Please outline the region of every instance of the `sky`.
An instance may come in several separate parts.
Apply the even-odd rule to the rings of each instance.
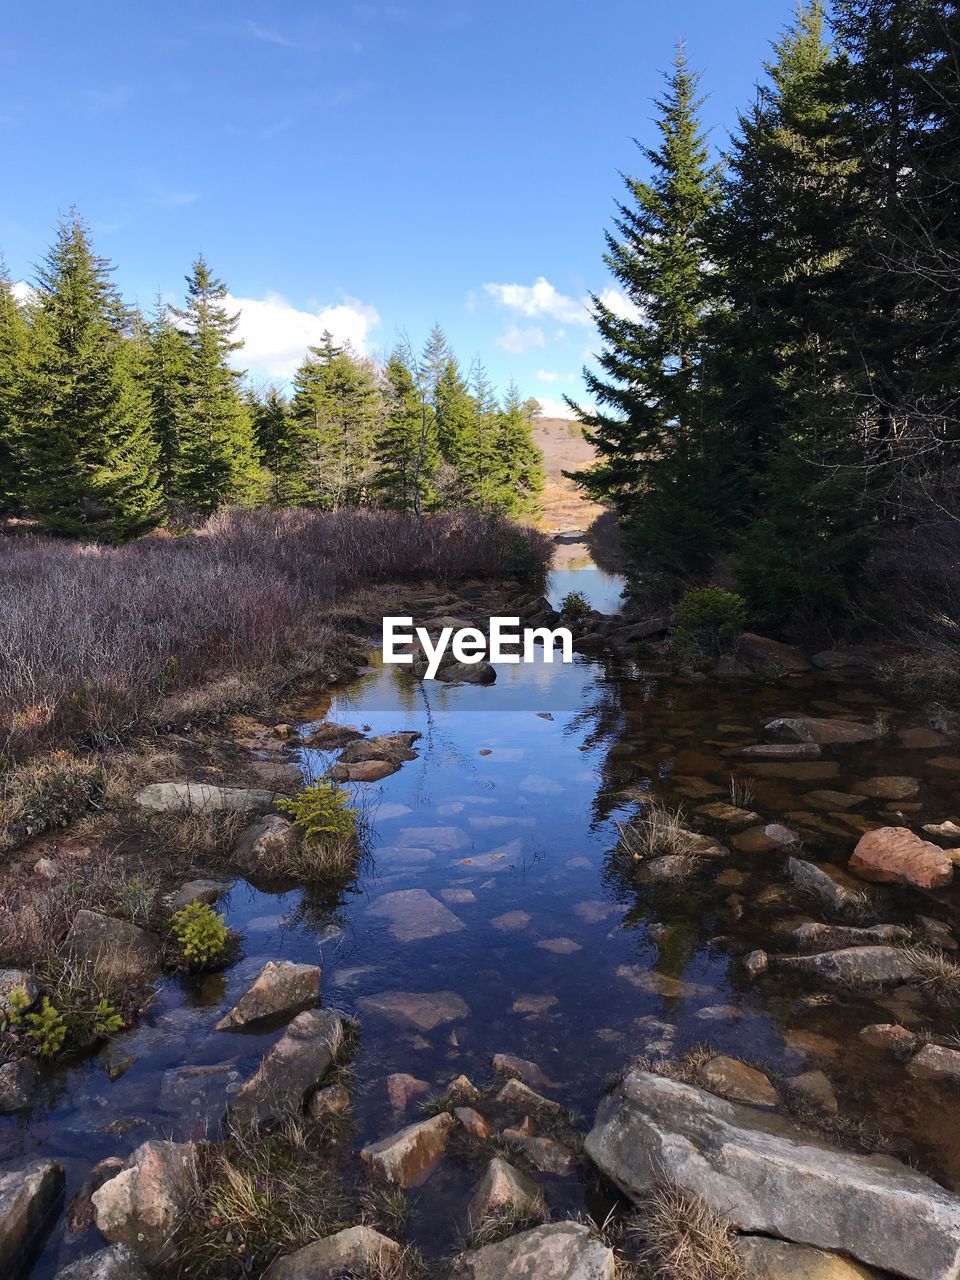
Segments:
[[[0,250],[14,279],[28,282],[51,240],[57,216],[75,205],[90,227],[97,250],[116,264],[115,280],[126,298],[149,311],[158,296],[178,300],[191,262],[200,251],[227,285],[241,315],[242,362],[255,382],[289,379],[306,348],[327,329],[359,350],[381,358],[406,336],[418,348],[438,320],[465,365],[479,357],[501,389],[512,378],[550,414],[581,389],[580,371],[597,347],[585,298],[591,290],[624,307],[602,263],[603,237],[622,189],[620,174],[645,172],[635,141],[654,142],[653,103],[680,39],[703,74],[704,116],[714,148],[723,149],[738,110],[749,105],[772,41],[792,15],[793,0],[403,0],[278,0],[270,5],[164,0],[159,4],[54,1],[6,6],[0,56]]]

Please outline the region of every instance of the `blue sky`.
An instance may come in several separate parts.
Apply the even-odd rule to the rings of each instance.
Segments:
[[[28,279],[49,241],[57,213],[75,203],[92,228],[98,250],[117,263],[116,279],[127,297],[148,308],[157,293],[176,295],[192,258],[201,249],[241,303],[250,372],[282,378],[325,325],[373,355],[387,352],[404,330],[418,346],[438,318],[465,363],[478,354],[501,387],[513,375],[525,393],[553,401],[579,388],[579,370],[595,343],[582,296],[609,287],[600,255],[623,171],[636,171],[641,159],[630,138],[652,141],[652,101],[680,38],[702,70],[712,142],[721,147],[738,108],[748,104],[771,42],[793,12],[792,0],[550,0],[398,0],[287,0],[260,6],[163,0],[160,5],[61,2],[8,5],[0,54],[0,155],[6,188],[0,207],[0,248],[15,279]]]

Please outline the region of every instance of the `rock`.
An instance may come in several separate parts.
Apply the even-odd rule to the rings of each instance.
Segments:
[[[582,950],[582,945],[567,937],[543,939],[537,942],[536,946],[553,954],[567,956]]]
[[[370,783],[380,781],[398,771],[402,765],[395,759],[370,759],[351,763],[336,763],[328,770],[327,777],[338,782],[361,782]]]
[[[330,1010],[309,1010],[296,1016],[284,1034],[265,1055],[258,1069],[232,1097],[229,1107],[231,1119],[242,1124],[274,1122],[301,1110],[309,1094],[319,1086],[341,1047],[344,1031],[340,1015]]]
[[[0,1275],[10,1276],[25,1275],[51,1229],[55,1218],[62,1206],[65,1182],[62,1165],[50,1160],[36,1160],[17,1168],[0,1171]]]
[[[825,1111],[834,1114],[838,1112],[839,1104],[830,1081],[824,1072],[817,1070],[811,1070],[788,1078],[787,1083],[790,1088],[808,1102]]]
[[[66,948],[77,959],[90,962],[109,971],[111,975],[120,980],[144,974],[156,968],[159,962],[159,946],[155,936],[127,921],[118,919],[82,908],[75,916],[65,941]]]
[[[754,670],[778,670],[788,674],[797,674],[809,671],[810,664],[806,657],[796,647],[759,635],[747,632],[741,635],[737,647],[738,657]]]
[[[178,890],[166,898],[166,905],[171,912],[176,912],[195,902],[211,904],[217,901],[227,890],[230,886],[229,882],[204,879],[198,879],[186,883]]]
[[[761,823],[760,815],[752,811],[723,802],[712,802],[697,807],[696,812],[710,820],[734,827],[744,827]]]
[[[909,800],[919,793],[919,782],[914,778],[903,776],[874,776],[856,784],[856,790],[864,795],[873,798],[891,801],[898,801]]]
[[[774,823],[753,827],[731,837],[731,844],[741,852],[753,854],[760,854],[793,847],[799,844],[799,837],[796,832],[781,824]]]
[[[79,1260],[57,1271],[55,1280],[149,1280],[148,1274],[133,1252],[126,1245],[118,1244],[101,1250],[94,1254]]]
[[[940,823],[931,823],[923,826],[924,832],[950,843],[960,842],[960,824],[948,819]]]
[[[796,742],[794,743],[777,743],[759,744],[748,746],[742,749],[741,754],[748,757],[770,760],[801,760],[818,759],[821,755],[821,748],[816,742]]]
[[[575,1161],[572,1152],[566,1147],[551,1138],[536,1136],[519,1127],[507,1127],[502,1132],[503,1139],[521,1150],[526,1159],[540,1171],[557,1175],[566,1174],[572,1167]]]
[[[452,1100],[459,1102],[474,1102],[480,1099],[481,1093],[466,1075],[460,1074],[451,1081],[447,1091]]]
[[[52,880],[56,879],[59,873],[57,865],[54,861],[46,857],[41,857],[36,863],[33,868],[33,873],[47,880]]]
[[[616,975],[640,990],[669,999],[684,999],[696,996],[712,994],[712,989],[704,985],[691,982],[647,968],[641,965],[618,965]]]
[[[639,1200],[664,1177],[708,1204],[741,1231],[773,1234],[797,1243],[847,1252],[862,1261],[916,1280],[954,1280],[960,1268],[960,1198],[892,1158],[854,1155],[805,1136],[780,1116],[722,1100],[691,1086],[648,1073],[632,1072],[601,1104],[585,1147],[597,1166],[632,1199]]]
[[[335,1280],[362,1275],[387,1274],[400,1258],[402,1250],[400,1245],[371,1227],[361,1225],[348,1228],[330,1236],[314,1241],[292,1254],[276,1259],[264,1274],[264,1280]]]
[[[276,801],[276,793],[270,790],[221,786],[202,782],[185,783],[179,782],[164,782],[147,785],[135,795],[135,802],[142,807],[156,811],[186,811],[190,810],[223,811],[246,813],[263,813],[271,809]]]
[[[147,1265],[157,1265],[163,1258],[173,1228],[195,1191],[197,1149],[195,1144],[152,1140],[141,1145],[131,1156],[121,1172],[104,1183],[92,1196],[96,1226],[109,1243],[128,1245]]]
[[[703,1065],[698,1074],[703,1087],[720,1096],[730,1100],[767,1108],[775,1108],[779,1102],[779,1095],[766,1075],[742,1062],[724,1055],[718,1055]]]
[[[464,923],[445,906],[423,889],[409,889],[389,893],[378,899],[368,910],[371,915],[387,917],[390,921],[390,933],[398,940],[404,942],[415,941],[443,935],[465,929]]]
[[[683,855],[663,855],[641,862],[635,875],[639,884],[660,884],[679,883],[690,879],[700,871],[701,863],[696,857]]]
[[[487,1220],[493,1217],[503,1218],[513,1223],[541,1219],[547,1215],[547,1206],[543,1193],[534,1180],[501,1158],[495,1157],[490,1162],[469,1203],[467,1217],[471,1230],[475,1231]]]
[[[579,1280],[615,1280],[616,1268],[614,1254],[588,1226],[572,1222],[562,1222],[538,1227],[477,1250],[468,1251],[461,1256],[453,1273],[454,1280]]]
[[[779,762],[774,761],[756,762],[748,761],[744,763],[743,768],[747,773],[762,778],[782,779],[797,783],[821,782],[835,779],[839,774],[839,766],[835,761],[829,760],[814,761],[796,760]]]
[[[874,741],[878,735],[874,728],[858,721],[840,718],[821,718],[801,716],[777,718],[765,726],[767,732],[780,740],[815,743],[821,746],[850,745]]]
[[[761,1236],[741,1236],[734,1242],[745,1280],[873,1280],[876,1273],[835,1253]]]
[[[906,1071],[909,1076],[921,1079],[960,1082],[960,1051],[931,1043],[926,1043],[907,1066]]]
[[[41,991],[39,983],[31,974],[19,969],[0,969],[0,1017],[5,1017],[9,1011],[11,994],[15,991],[21,992],[27,998],[27,1008],[32,1007],[40,997]]]
[[[744,970],[752,979],[756,979],[768,971],[769,963],[767,952],[761,949],[756,949],[746,956],[743,963]]]
[[[862,1028],[859,1034],[860,1039],[873,1047],[888,1049],[899,1056],[907,1056],[915,1051],[919,1043],[918,1038],[905,1027],[898,1024],[871,1024]]]
[[[902,746],[911,749],[927,749],[940,747],[946,744],[947,740],[944,735],[930,728],[921,726],[909,726],[898,730],[898,737]]]
[[[440,682],[455,684],[461,683],[483,685],[493,684],[497,678],[497,671],[489,662],[481,661],[477,663],[463,663],[455,662],[442,666],[435,678]]]
[[[449,1112],[443,1112],[424,1121],[410,1125],[389,1137],[361,1149],[361,1157],[371,1172],[402,1188],[407,1188],[426,1181],[445,1151],[451,1131],[457,1123]]]
[[[916,920],[917,925],[928,941],[941,950],[955,951],[959,949],[957,941],[950,927],[946,922],[930,917],[919,915]]]
[[[824,908],[838,915],[862,909],[864,901],[864,890],[853,878],[831,864],[819,864],[792,857],[787,862],[787,872],[790,879],[797,887],[817,899]]]
[[[531,917],[527,912],[520,910],[513,910],[490,920],[490,924],[499,931],[510,932],[524,928],[529,924]]]
[[[338,764],[353,764],[371,761],[386,761],[397,765],[417,758],[417,752],[412,749],[412,742],[420,737],[419,733],[409,733],[377,736],[373,738],[355,741],[345,747],[338,758]]]
[[[221,1031],[246,1027],[266,1019],[283,1016],[288,1017],[319,1001],[321,971],[320,967],[284,961],[269,961],[233,1008],[215,1024],[214,1030]]]
[[[905,949],[891,946],[867,946],[847,948],[806,956],[779,956],[773,958],[778,969],[796,972],[822,980],[832,985],[840,985],[860,989],[906,982],[915,974],[915,963]]]
[[[249,762],[247,767],[266,787],[280,789],[295,789],[302,785],[303,779],[303,772],[300,766],[286,761],[278,760],[254,760]]]
[[[492,1133],[492,1129],[488,1121],[478,1112],[473,1108],[468,1106],[454,1107],[454,1115],[466,1132],[478,1140],[484,1140],[490,1137]]]
[[[953,863],[939,846],[921,839],[908,829],[900,827],[880,827],[864,835],[857,844],[849,863],[850,870],[868,881],[906,883],[925,890],[941,888],[950,883],[953,877]]]
[[[387,1077],[386,1086],[388,1098],[394,1111],[403,1112],[414,1098],[428,1094],[430,1090],[429,1083],[406,1073],[394,1073]]]
[[[515,1077],[508,1080],[500,1090],[495,1099],[498,1103],[519,1106],[529,1111],[537,1112],[543,1108],[557,1113],[563,1112],[562,1106],[554,1100],[547,1098],[533,1090],[519,1079]]]
[[[297,830],[290,821],[278,815],[268,815],[248,827],[242,834],[232,856],[232,862],[247,875],[257,875],[268,877],[274,874],[276,867],[288,861],[290,855],[296,848],[299,838]]]
[[[314,1119],[320,1120],[333,1115],[339,1115],[349,1111],[351,1104],[351,1097],[347,1088],[342,1085],[332,1085],[318,1089],[311,1097],[308,1104],[308,1114]]]
[[[846,811],[864,803],[865,797],[861,795],[842,792],[826,789],[818,789],[807,793],[803,798],[806,804],[816,809],[828,812]]]
[[[25,1058],[4,1063],[0,1068],[0,1114],[10,1114],[30,1107],[38,1086],[38,1068],[33,1059]]]
[[[423,993],[392,991],[361,998],[358,1005],[364,1013],[379,1015],[395,1025],[404,1029],[413,1028],[422,1032],[427,1032],[447,1023],[468,1017],[470,1013],[469,1005],[456,993],[451,991]]]
[[[496,1073],[511,1075],[538,1087],[557,1087],[557,1082],[551,1080],[536,1063],[508,1054],[497,1053],[491,1060],[491,1064]]]
[[[826,924],[819,922],[807,922],[790,931],[787,935],[799,952],[814,953],[857,947],[905,941],[910,937],[910,931],[902,926],[884,924],[868,927],[858,927]]]
[[[534,1016],[546,1014],[560,1002],[555,995],[524,995],[515,999],[511,1007],[512,1012]]]

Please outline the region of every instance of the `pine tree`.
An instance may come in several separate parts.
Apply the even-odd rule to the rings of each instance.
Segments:
[[[376,447],[377,472],[372,486],[374,495],[379,504],[390,509],[413,512],[417,517],[436,506],[437,497],[434,483],[440,459],[437,445],[435,412],[430,400],[423,370],[412,371],[409,349],[405,352],[399,349],[391,356],[386,369],[387,392],[385,416]]]
[[[22,381],[25,375],[30,341],[29,325],[24,311],[18,304],[13,292],[13,287],[4,263],[0,259],[0,515],[17,513],[19,509],[21,482],[18,449],[18,424],[16,407]]]
[[[499,406],[485,367],[477,360],[472,367],[470,385],[470,417],[463,425],[459,438],[455,467],[458,505],[485,512],[500,509],[501,471],[498,453],[498,428]]]
[[[298,424],[291,413],[291,406],[282,391],[277,386],[269,386],[263,394],[249,396],[248,403],[253,423],[256,448],[263,464],[269,473],[268,493],[270,504],[278,508],[304,505],[310,496],[305,479],[306,462],[304,441]]]
[[[226,285],[212,274],[202,254],[194,263],[187,281],[186,307],[173,310],[187,346],[183,415],[180,423],[174,493],[184,512],[207,515],[226,503],[253,504],[262,491],[263,480],[254,455],[251,419],[239,391],[240,374],[229,366],[229,356],[243,346],[233,338],[240,317],[229,312],[225,304],[228,293]]]
[[[23,467],[24,507],[52,532],[116,542],[155,526],[160,517],[160,494],[156,476],[157,451],[145,402],[136,383],[143,344],[110,281],[111,264],[94,254],[87,229],[74,212],[59,223],[57,237],[39,274],[30,363],[15,399],[19,456]]]
[[[150,413],[158,449],[158,476],[167,511],[177,504],[180,467],[180,440],[186,417],[189,347],[184,334],[173,324],[168,307],[158,300],[148,331],[149,349],[146,365],[146,379],[150,400]]]
[[[498,434],[497,451],[501,468],[499,505],[511,515],[527,515],[534,513],[544,482],[543,455],[534,443],[531,431],[532,416],[529,402],[524,402],[516,382],[512,381],[508,387],[498,421]]]
[[[595,412],[577,412],[600,457],[596,466],[574,476],[592,495],[611,500],[651,553],[668,562],[684,564],[701,559],[711,540],[707,535],[717,497],[711,491],[708,425],[701,375],[707,333],[708,261],[703,236],[719,201],[719,184],[698,119],[697,75],[690,70],[681,47],[658,107],[659,147],[640,149],[652,173],[651,180],[625,179],[631,202],[619,204],[604,260],[635,309],[633,315],[607,305],[595,294],[591,301],[602,343],[599,375],[585,369],[586,389],[598,406]]]
[[[373,468],[373,452],[383,413],[383,401],[375,370],[372,363],[335,344],[330,333],[325,333],[319,346],[311,348],[295,377],[292,415],[299,428],[305,449],[305,480],[312,504],[331,510],[364,504]]]

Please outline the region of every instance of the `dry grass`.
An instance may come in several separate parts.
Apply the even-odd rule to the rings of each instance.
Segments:
[[[752,809],[757,789],[757,782],[753,779],[731,774],[729,781],[729,791],[730,803],[735,807],[748,810]]]
[[[686,827],[682,807],[669,808],[656,799],[646,799],[643,812],[627,823],[617,823],[620,849],[633,859],[638,861],[666,855],[685,856],[694,856],[698,846],[698,837]]]
[[[478,1224],[472,1225],[469,1234],[464,1242],[464,1248],[476,1249],[497,1243],[517,1233],[537,1226],[549,1220],[549,1211],[533,1214],[521,1211],[517,1206],[509,1206],[487,1213]]]
[[[98,762],[66,751],[55,751],[44,757],[8,768],[0,778],[0,849],[13,847],[32,836],[66,826],[102,796],[104,788],[104,774]]]
[[[914,970],[912,981],[932,1003],[953,1008],[960,1005],[960,966],[941,952],[919,947],[910,947],[903,949]]]
[[[629,1231],[638,1241],[640,1258],[648,1263],[654,1275],[665,1280],[741,1280],[743,1272],[735,1247],[736,1233],[732,1226],[703,1201],[688,1194],[676,1186],[665,1184],[656,1188],[638,1208],[629,1223]]]

